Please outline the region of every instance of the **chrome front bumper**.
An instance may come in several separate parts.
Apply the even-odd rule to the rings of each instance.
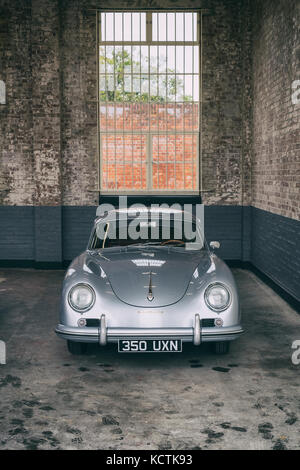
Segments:
[[[180,339],[184,342],[192,342],[196,345],[200,345],[202,342],[225,341],[230,341],[234,340],[241,335],[244,331],[240,325],[236,325],[231,327],[212,327],[201,328],[199,315],[195,315],[194,327],[190,328],[110,328],[106,326],[105,315],[101,315],[100,327],[71,327],[59,324],[55,330],[58,336],[68,340],[80,342],[89,342],[98,343],[103,346],[110,342],[116,342],[120,339],[156,339],[160,337],[171,339]]]

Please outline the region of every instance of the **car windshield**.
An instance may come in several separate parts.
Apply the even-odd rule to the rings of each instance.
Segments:
[[[183,213],[176,214],[162,213],[158,216],[157,214],[148,216],[144,214],[137,217],[130,216],[113,218],[109,217],[104,220],[99,220],[96,224],[95,229],[90,244],[90,249],[106,249],[116,247],[144,247],[149,246],[182,248],[193,250],[200,250],[206,248],[200,225],[196,220],[189,215],[186,218]]]

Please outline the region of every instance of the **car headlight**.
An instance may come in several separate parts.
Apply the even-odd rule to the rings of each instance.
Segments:
[[[69,303],[72,308],[77,311],[82,312],[89,310],[94,304],[95,300],[95,293],[92,287],[86,284],[78,284],[71,288],[68,297]]]
[[[229,305],[231,299],[229,290],[223,284],[219,283],[215,283],[210,285],[206,288],[204,296],[207,306],[211,309],[215,311],[222,311],[226,309]]]

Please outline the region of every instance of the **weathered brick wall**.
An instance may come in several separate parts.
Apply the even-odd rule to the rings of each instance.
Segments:
[[[62,107],[61,122],[62,144],[63,204],[72,206],[92,206],[98,204],[98,180],[97,176],[99,171],[98,157],[97,108],[96,98],[97,94],[96,35],[96,16],[94,10],[89,10],[92,6],[78,0],[69,1],[65,0],[60,2],[61,44],[61,69],[62,95],[61,99]]]
[[[31,2],[24,0],[11,2],[2,0],[0,4],[0,79],[6,83],[6,105],[0,105],[0,204],[11,205],[32,205],[35,191],[33,147],[32,137],[33,133],[32,116],[32,83],[31,60]]]
[[[98,200],[97,186],[98,162],[97,146],[96,61],[96,35],[95,8],[107,7],[106,2],[87,0],[0,0],[0,17],[5,19],[0,25],[0,58],[1,62],[0,77],[7,82],[7,105],[0,107],[0,133],[1,203],[5,205],[96,205]],[[249,0],[209,0],[189,2],[163,0],[150,5],[154,7],[196,7],[211,8],[213,15],[203,17],[203,127],[202,150],[202,187],[212,191],[204,194],[204,203],[209,204],[248,204],[249,158],[249,129],[252,125],[248,106],[251,100],[249,52],[250,48]],[[111,7],[134,7],[135,2],[113,1]],[[141,2],[136,2],[137,6],[142,7]]]
[[[299,140],[300,104],[292,104],[292,82],[300,77],[300,34],[299,30],[300,18],[300,6],[298,0],[256,0],[255,4],[253,24],[253,135],[252,188],[252,204],[256,207],[277,214],[296,219],[300,219],[300,175]]]
[[[102,179],[101,188],[107,190],[121,189],[129,191],[133,189],[140,190],[147,189],[146,175],[147,155],[147,139],[151,145],[153,163],[151,171],[152,183],[153,188],[159,190],[167,189],[172,190],[197,190],[198,135],[199,105],[190,103],[180,104],[124,103],[112,103],[101,103],[100,110],[100,131],[106,131],[101,136],[101,157],[102,161],[101,172]],[[128,133],[124,135],[113,135],[114,128]],[[157,131],[170,132],[170,135],[157,135]],[[194,135],[181,133],[195,131]],[[176,130],[180,134],[176,135],[171,133]],[[152,136],[147,135],[148,130],[152,132]]]
[[[252,212],[251,249],[251,260],[253,264],[296,298],[300,300],[299,284],[300,280],[300,251],[299,247],[300,227],[300,178],[299,137],[300,105],[292,102],[292,82],[300,77],[300,53],[299,44],[300,4],[295,0],[255,0],[253,12],[253,147],[252,170]]]
[[[251,108],[252,104],[251,83],[251,18],[250,1],[216,1],[212,2],[214,14],[203,18],[203,127],[202,150],[202,189],[211,191],[203,194],[203,202],[207,204],[232,205],[238,204],[249,205],[249,177],[251,150]]]

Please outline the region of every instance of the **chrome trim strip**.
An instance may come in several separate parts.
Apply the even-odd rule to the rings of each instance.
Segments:
[[[193,341],[194,345],[200,345],[201,343],[201,333],[200,318],[199,314],[196,314],[195,316],[194,333],[194,337]]]
[[[105,346],[107,343],[107,332],[106,323],[106,319],[104,314],[102,314],[101,317],[100,321],[99,336],[99,343],[101,346]]]
[[[65,339],[73,339],[74,341],[93,342],[97,342],[101,345],[105,337],[105,343],[125,338],[155,338],[159,337],[184,339],[182,341],[194,342],[195,334],[194,328],[106,328],[106,318],[101,324],[100,328],[92,327],[67,327],[63,325],[58,325],[55,331],[59,336]],[[244,331],[239,324],[238,326],[231,327],[201,328],[201,342],[233,340],[240,336]],[[101,334],[101,327],[102,327],[102,337]]]

